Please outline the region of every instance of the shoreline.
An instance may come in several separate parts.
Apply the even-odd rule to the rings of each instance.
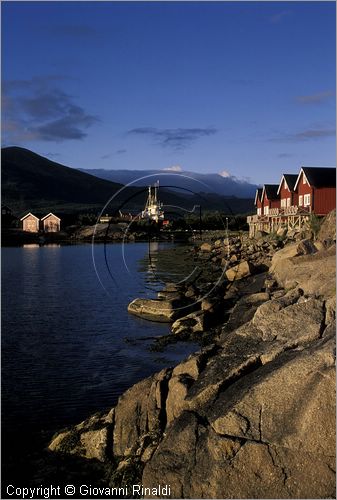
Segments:
[[[335,270],[332,262],[335,251],[335,245],[326,248],[318,241],[317,248],[306,239],[291,243],[249,240],[244,256],[255,264],[246,276],[216,290],[217,294],[223,293],[220,306],[227,311],[226,321],[220,316],[207,345],[173,368],[166,368],[131,387],[120,397],[117,405],[106,414],[96,414],[76,426],[58,433],[51,442],[46,457],[54,463],[54,468],[49,466],[41,473],[46,477],[56,475],[55,465],[59,460],[68,462],[79,476],[99,471],[97,482],[104,485],[120,486],[137,483],[149,488],[170,483],[172,498],[225,498],[224,494],[244,498],[266,498],[276,492],[287,498],[311,494],[318,498],[330,495],[334,488],[329,451],[330,439],[320,444],[321,434],[314,431],[309,444],[301,445],[301,426],[284,415],[281,434],[277,434],[285,401],[293,391],[298,398],[305,390],[307,356],[314,360],[310,370],[319,373],[322,362],[331,372],[330,351],[335,314],[333,280]],[[203,266],[216,267],[223,259],[223,245],[214,242],[196,252]],[[228,468],[235,460],[239,471],[245,465],[249,480],[243,486],[237,479],[222,481],[217,473]],[[315,416],[310,413],[304,400],[300,410],[314,430]],[[307,461],[303,470],[292,461],[293,452]],[[330,406],[320,402],[325,415],[320,418],[330,423]],[[295,483],[289,483],[280,472],[282,467],[296,478]],[[275,391],[279,373],[283,375],[283,391]],[[302,385],[296,389],[295,371],[300,369]],[[254,460],[262,461],[258,471],[262,479],[254,475]],[[208,458],[207,463],[193,457],[198,457],[202,449]],[[201,477],[213,478],[206,490]],[[300,333],[298,327],[305,320],[306,331]],[[293,433],[284,446],[288,427]],[[204,330],[187,334],[203,336]],[[307,280],[308,265],[312,271],[311,279]],[[264,408],[263,426],[261,422],[261,403]],[[234,259],[227,271],[238,265]],[[220,445],[222,458],[216,456]],[[234,256],[238,248],[233,240]],[[285,456],[279,452],[285,449],[289,450]],[[262,395],[268,389],[269,399]],[[315,473],[315,466],[320,472],[320,478]],[[268,269],[258,272],[264,264]],[[315,397],[321,397],[322,387]],[[310,457],[313,452],[316,466]],[[213,303],[213,315],[217,314]],[[171,334],[179,339],[179,334]],[[276,393],[280,401],[275,400]]]

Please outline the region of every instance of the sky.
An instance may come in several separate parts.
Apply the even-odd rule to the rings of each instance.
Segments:
[[[231,175],[257,183],[278,183],[282,173],[297,173],[301,166],[335,166],[335,142],[336,7],[334,2],[99,2],[30,2],[2,1],[1,5],[2,17],[2,145],[24,147],[60,163],[76,168],[131,169],[167,169]]]

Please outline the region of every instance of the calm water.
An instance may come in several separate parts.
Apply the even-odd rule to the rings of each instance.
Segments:
[[[8,445],[4,461],[10,448],[15,455],[15,443],[19,441],[21,451],[25,441],[34,441],[34,434],[44,431],[46,435],[64,426],[78,422],[96,411],[108,409],[115,404],[118,396],[135,382],[185,357],[197,347],[190,344],[181,343],[168,347],[161,353],[149,351],[150,341],[141,338],[170,333],[167,325],[143,321],[127,314],[127,303],[138,296],[154,297],[155,290],[161,287],[160,278],[177,280],[174,269],[163,276],[157,266],[159,251],[166,246],[153,243],[148,260],[148,243],[137,243],[124,246],[119,244],[103,245],[58,246],[7,248],[2,249],[2,402],[3,424]]]

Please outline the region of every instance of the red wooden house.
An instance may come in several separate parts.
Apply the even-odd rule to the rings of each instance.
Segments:
[[[295,188],[298,195],[298,208],[306,208],[317,215],[325,215],[335,208],[336,208],[336,169],[327,167],[326,168],[318,167],[302,167],[296,181]]]
[[[257,210],[257,215],[261,215],[262,213],[262,204],[261,199],[263,188],[259,188],[256,190],[255,201],[254,199],[254,204]]]
[[[263,188],[263,189],[261,197],[262,211],[263,215],[269,215],[272,209],[276,209],[280,208],[280,201],[279,197],[277,193],[278,189],[278,185],[270,184],[265,184]]]
[[[295,190],[295,186],[298,176],[299,175],[293,174],[283,174],[278,189],[277,193],[280,199],[280,209],[297,205],[298,198],[297,193]]]
[[[247,221],[249,225],[249,235],[254,237],[257,232],[262,230],[267,232],[276,231],[280,228],[286,228],[289,230],[300,230],[309,226],[311,214],[319,216],[323,216],[327,214],[332,210],[336,208],[336,169],[328,167],[302,167],[298,175],[290,174],[283,174],[279,185],[264,185],[261,196],[258,189],[255,198],[255,205],[257,208],[257,214],[247,217]]]

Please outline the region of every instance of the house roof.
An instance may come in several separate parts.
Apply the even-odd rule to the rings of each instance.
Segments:
[[[290,191],[293,192],[295,187],[295,186],[298,176],[297,174],[283,174],[279,185],[277,193],[279,194],[280,190],[281,190],[282,182],[285,181]]]
[[[336,187],[336,167],[302,167],[297,177],[296,183],[294,189],[296,189],[300,178],[303,172],[306,177],[308,182],[311,187]]]
[[[54,214],[50,212],[50,213],[45,216],[42,218],[41,217],[41,221],[43,221],[49,217],[52,216],[54,217],[60,221],[61,219]]]
[[[257,203],[257,199],[260,199],[261,201],[262,191],[263,193],[263,188],[258,188],[256,191],[256,193],[254,201],[254,205],[258,204]]]
[[[29,216],[31,216],[35,218],[37,220],[39,220],[39,218],[34,215],[30,212],[24,216],[20,219],[21,221],[25,219]]]
[[[273,200],[278,199],[278,189],[279,185],[273,184],[265,184],[263,188],[263,192],[261,197],[261,201],[264,196],[265,193],[266,195],[269,200]]]

